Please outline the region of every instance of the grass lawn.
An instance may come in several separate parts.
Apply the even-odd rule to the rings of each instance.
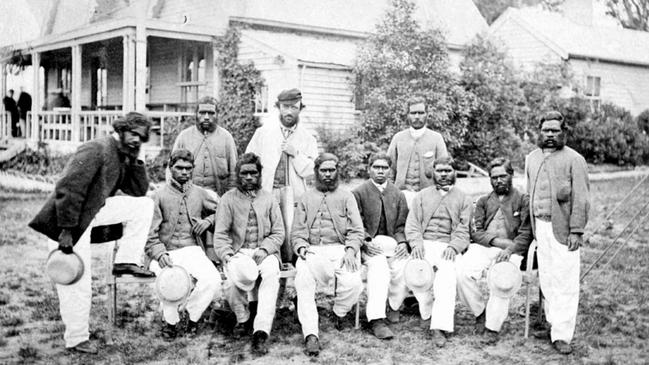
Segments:
[[[321,308],[321,342],[323,349],[318,359],[310,359],[302,353],[302,337],[299,324],[290,308],[278,310],[270,342],[270,354],[257,359],[250,355],[249,339],[233,340],[221,330],[214,331],[205,327],[199,336],[193,339],[182,337],[167,343],[160,338],[161,316],[152,289],[146,285],[126,285],[119,288],[118,326],[112,328],[107,322],[107,313],[104,304],[106,289],[103,285],[103,260],[106,247],[93,246],[93,304],[90,323],[91,335],[101,346],[100,354],[95,356],[70,354],[63,349],[63,328],[58,311],[58,300],[53,286],[42,271],[47,253],[45,238],[25,226],[44,202],[45,196],[0,192],[0,359],[0,363],[96,364],[219,364],[250,363],[262,364],[307,363],[344,364],[412,364],[416,363],[481,364],[541,363],[546,364],[610,364],[649,363],[649,273],[648,226],[641,227],[606,270],[593,270],[582,285],[574,354],[567,356],[558,355],[545,340],[523,339],[524,320],[520,310],[524,303],[524,287],[512,301],[509,318],[505,324],[500,342],[493,346],[483,346],[473,331],[474,318],[468,309],[458,304],[455,319],[455,331],[445,349],[436,349],[419,326],[418,316],[407,313],[402,315],[402,321],[392,327],[398,335],[390,341],[381,341],[374,338],[365,326],[363,304],[361,315],[363,328],[359,330],[349,329],[339,332],[333,328],[330,297],[322,296],[318,303]],[[597,230],[582,251],[582,268],[587,268],[640,207],[638,203],[629,205],[625,212],[605,225],[602,219],[638,181],[634,179],[593,182],[590,231]]]

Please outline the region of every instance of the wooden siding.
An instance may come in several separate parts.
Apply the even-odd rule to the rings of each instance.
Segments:
[[[585,82],[586,76],[601,77],[600,93],[602,101],[608,101],[628,109],[633,115],[637,115],[643,111],[649,109],[649,72],[649,67],[644,67],[610,63],[606,62],[591,61],[570,59],[569,62],[575,74],[581,82]]]
[[[561,60],[560,55],[555,52],[540,40],[514,21],[509,18],[505,23],[494,32],[493,36],[502,42],[507,51],[507,54],[516,65],[526,68],[531,68],[535,65],[541,62],[558,62]]]

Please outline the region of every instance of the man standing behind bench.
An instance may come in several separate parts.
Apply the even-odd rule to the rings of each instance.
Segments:
[[[190,317],[185,332],[191,336],[198,334],[198,320],[220,289],[220,275],[205,253],[207,244],[203,239],[204,235],[213,225],[213,214],[216,209],[217,201],[214,195],[191,182],[194,159],[190,151],[180,148],[172,153],[169,160],[171,178],[164,187],[160,188],[154,195],[154,213],[146,248],[147,255],[153,260],[152,269],[157,273],[166,266],[177,265],[183,268],[193,277],[197,279],[197,284],[188,297],[186,307]],[[177,324],[180,320],[177,304],[163,303],[163,315],[165,322],[162,332],[163,337],[169,339],[177,336]]]
[[[68,350],[86,353],[97,353],[97,346],[89,341],[89,319],[91,303],[91,263],[90,236],[93,227],[123,223],[124,229],[115,258],[113,273],[117,275],[129,274],[142,277],[153,277],[153,273],[138,266],[142,256],[153,213],[153,201],[144,196],[148,189],[148,180],[144,163],[138,157],[142,143],[148,141],[150,121],[140,113],[132,112],[113,122],[114,134],[82,144],[67,164],[54,190],[41,210],[29,224],[30,227],[50,238],[49,247],[51,251],[58,248],[65,253],[77,253],[83,262],[85,270],[79,281],[70,285],[56,285],[59,298],[61,316],[66,328],[64,333],[65,345]]]

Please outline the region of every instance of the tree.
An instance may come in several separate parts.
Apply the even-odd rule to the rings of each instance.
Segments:
[[[612,16],[617,19],[624,28],[625,28],[649,32],[649,0],[608,0],[606,4],[607,6],[607,14]]]
[[[512,7],[516,8],[541,5],[546,9],[556,11],[558,7],[564,0],[473,0],[480,12],[487,22],[488,24],[492,24],[507,8]]]

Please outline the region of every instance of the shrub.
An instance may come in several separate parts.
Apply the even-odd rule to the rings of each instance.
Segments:
[[[342,180],[347,181],[353,178],[367,178],[367,164],[368,158],[371,153],[379,151],[378,145],[372,142],[364,142],[357,131],[337,131],[324,127],[320,127],[316,129],[323,152],[334,153],[339,159],[338,173]]]
[[[32,175],[43,176],[51,176],[60,174],[65,166],[71,155],[69,154],[52,155],[46,143],[40,142],[36,150],[31,149],[27,149],[21,152],[9,160],[0,162],[0,171],[13,170]]]
[[[649,108],[638,115],[637,120],[637,124],[640,129],[646,134],[649,134]]]

